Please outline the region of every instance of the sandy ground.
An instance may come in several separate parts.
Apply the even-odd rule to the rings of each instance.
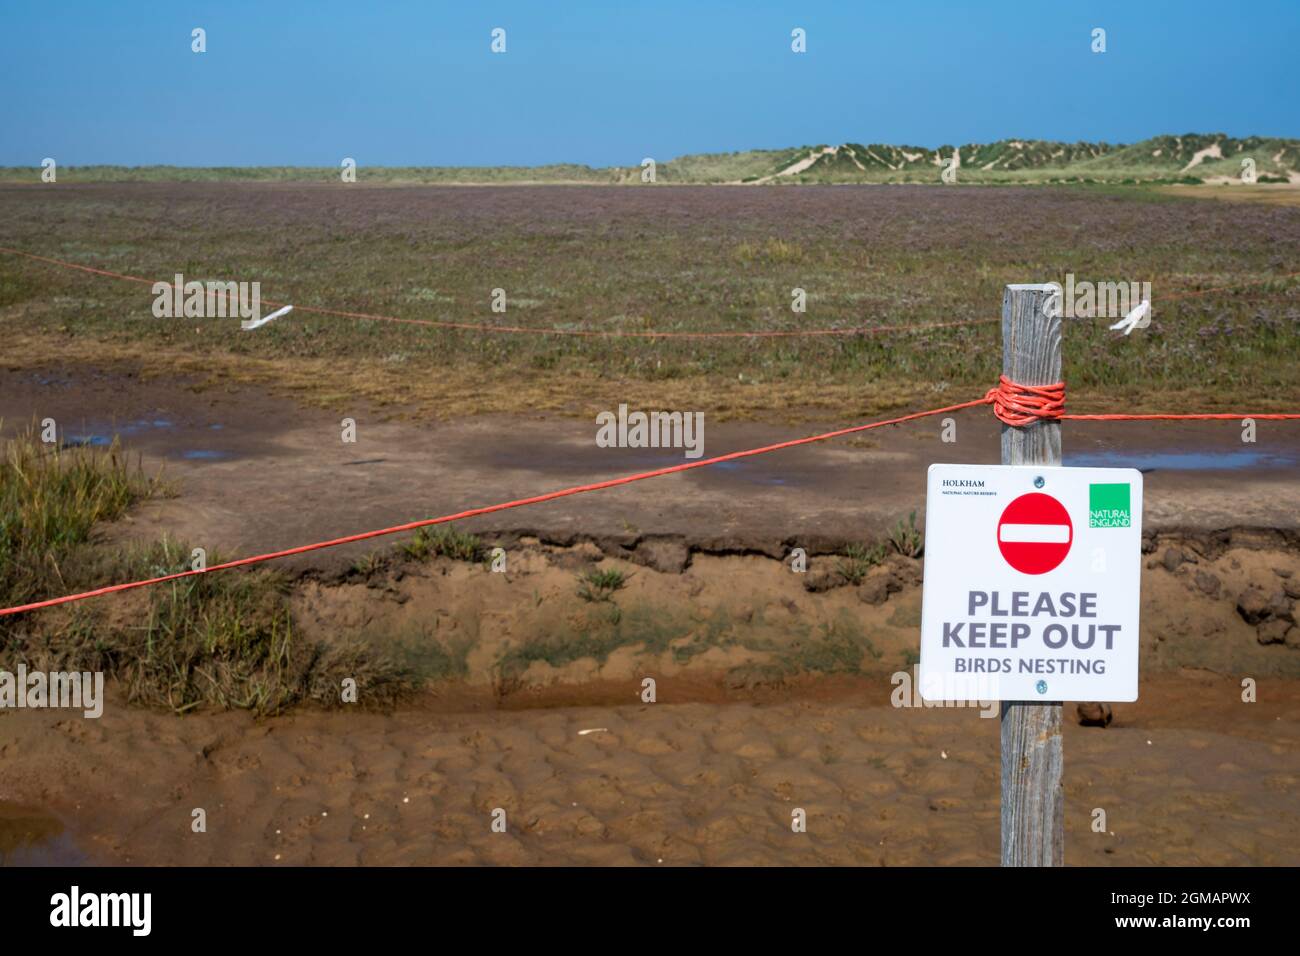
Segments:
[[[669,683],[656,704],[454,714],[415,710],[392,715],[308,714],[258,723],[236,713],[178,719],[112,705],[98,722],[27,711],[0,716],[1,799],[37,804],[67,824],[57,853],[81,852],[92,863],[275,864],[996,864],[998,852],[998,724],[973,710],[892,708],[886,681],[839,690],[835,699],[799,699],[776,704],[672,703]],[[1300,810],[1293,797],[1300,780],[1300,681],[1265,683],[1258,704],[1242,703],[1235,683],[1217,677],[1172,677],[1145,684],[1141,702],[1120,707],[1110,728],[1065,727],[1066,861],[1075,864],[1300,865]],[[206,810],[207,832],[192,833],[193,809]],[[806,811],[807,832],[792,832],[794,810]],[[497,807],[505,811],[506,833],[490,827]],[[1097,808],[1105,812],[1105,833],[1091,830]]]

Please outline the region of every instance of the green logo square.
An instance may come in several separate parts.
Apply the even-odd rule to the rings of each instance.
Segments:
[[[1118,528],[1131,526],[1131,504],[1130,485],[1126,483],[1105,483],[1101,484],[1090,484],[1090,497],[1089,526],[1095,528]]]

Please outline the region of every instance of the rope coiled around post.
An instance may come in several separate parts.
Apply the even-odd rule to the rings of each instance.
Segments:
[[[1024,385],[1013,381],[1005,375],[999,375],[999,384],[987,393],[985,400],[992,404],[995,416],[1005,424],[1020,427],[1042,420],[1058,420],[1063,416],[1065,407],[1065,384],[1061,382],[1039,386]]]

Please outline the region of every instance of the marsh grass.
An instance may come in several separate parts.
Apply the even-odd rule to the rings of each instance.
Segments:
[[[919,558],[924,552],[924,534],[916,525],[916,511],[912,510],[906,520],[900,519],[889,533],[889,542],[900,555],[911,558]]]
[[[113,629],[109,653],[131,700],[183,713],[208,701],[219,706],[272,714],[303,698],[311,666],[304,668],[293,652],[293,623],[285,599],[286,582],[272,570],[245,573],[220,572],[179,579],[150,589],[142,618],[137,623],[121,623]],[[173,542],[165,541],[127,561],[128,568],[147,573],[172,573],[187,569],[188,552]]]
[[[770,237],[763,241],[744,241],[736,247],[735,254],[738,261],[745,265],[751,265],[757,263],[798,263],[804,260],[804,249],[797,244],[774,237]]]
[[[330,191],[326,215],[319,186],[191,184],[75,186],[53,192],[10,187],[5,194],[7,244],[137,275],[259,279],[266,298],[414,319],[579,330],[698,332],[897,326],[897,333],[799,338],[686,340],[490,334],[299,313],[247,336],[232,322],[154,320],[147,289],[0,255],[0,326],[6,330],[6,358],[16,366],[122,363],[152,374],[179,374],[219,384],[271,385],[302,401],[336,408],[341,398],[379,402],[398,415],[446,417],[477,413],[586,413],[607,406],[612,382],[631,407],[692,408],[721,419],[863,419],[884,411],[982,394],[1000,371],[999,310],[1004,284],[1035,280],[1152,281],[1155,310],[1151,326],[1130,337],[1110,332],[1103,321],[1070,321],[1063,332],[1063,358],[1074,410],[1218,411],[1244,401],[1262,411],[1294,407],[1300,336],[1300,282],[1279,281],[1180,300],[1167,295],[1283,275],[1300,256],[1300,220],[1291,207],[1189,200],[1141,187],[838,188],[391,188]],[[488,275],[514,299],[540,304],[495,315],[482,293]],[[272,255],[242,225],[259,217],[292,252]],[[175,221],[201,216],[213,227],[179,247]],[[810,294],[807,313],[791,313],[790,289],[798,285]],[[428,263],[438,263],[437,299],[411,295],[429,287]],[[983,319],[965,328],[918,329],[922,324]]]
[[[6,662],[22,660],[39,669],[102,671],[120,683],[130,701],[183,713],[205,705],[271,714],[308,700],[327,707],[340,704],[343,678],[357,680],[360,705],[386,707],[414,688],[408,671],[362,644],[303,642],[295,633],[284,577],[272,570],[206,573],[67,607],[0,618],[0,655]],[[106,449],[63,449],[42,443],[31,429],[6,443],[0,466],[0,596],[8,606],[115,581],[157,577],[189,569],[190,548],[167,539],[145,548],[118,550],[94,543],[95,526],[120,518],[132,504],[171,489],[129,462],[116,441]]]
[[[862,583],[870,569],[883,561],[886,554],[885,546],[881,544],[868,547],[860,544],[851,544],[846,547],[844,557],[837,562],[836,570],[843,579],[854,586]]]
[[[813,626],[801,625],[778,641],[769,637],[756,638],[742,633],[735,642],[749,649],[769,654],[774,659],[762,665],[769,671],[774,667],[787,676],[804,673],[863,673],[871,662],[880,660],[883,655],[857,618],[847,611],[843,611],[835,618]]]
[[[6,442],[0,461],[0,602],[7,606],[29,603],[69,586],[65,568],[89,540],[95,524],[119,519],[131,505],[166,490],[159,477],[146,477],[137,457],[133,465],[116,440],[106,448],[85,447],[63,448],[58,444],[41,442],[38,429],[33,425]],[[15,617],[0,618],[0,635],[15,626]]]
[[[669,650],[674,641],[690,630],[689,625],[676,614],[663,608],[637,604],[624,613],[611,604],[598,603],[582,610],[576,618],[562,625],[544,628],[501,655],[496,664],[500,680],[506,689],[513,687],[531,664],[540,661],[558,669],[581,659],[591,659],[603,665],[618,648],[637,647],[644,655],[658,655]],[[674,650],[674,655],[681,664],[699,651],[688,652],[683,658]],[[712,642],[701,638],[692,643],[701,644],[701,649]]]
[[[394,658],[421,680],[434,681],[460,680],[469,675],[468,656],[476,640],[467,636],[445,639],[438,637],[434,630],[423,625],[395,635],[365,635],[365,643],[388,649]]]
[[[579,576],[578,596],[589,602],[600,602],[609,601],[614,593],[626,586],[629,576],[617,568],[590,570]]]
[[[402,544],[402,551],[409,557],[416,560],[424,560],[434,557],[445,557],[455,560],[473,563],[482,560],[486,550],[480,539],[476,535],[456,531],[452,525],[438,525],[419,528],[411,538]]]
[[[351,567],[352,573],[365,578],[369,578],[383,570],[386,565],[384,555],[376,550],[371,550],[353,560]]]
[[[791,669],[814,673],[862,673],[865,659],[878,660],[883,656],[868,635],[863,632],[860,623],[847,614],[841,618],[819,625],[817,639],[799,642],[783,656],[785,662]]]

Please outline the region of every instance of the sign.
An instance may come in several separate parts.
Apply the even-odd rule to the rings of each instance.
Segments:
[[[920,680],[921,696],[932,701],[1136,701],[1138,680],[1142,475],[1134,469],[934,464],[929,469],[926,513]]]
[[[1058,567],[1069,553],[1073,538],[1073,529],[1067,509],[1055,498],[1044,493],[1034,492],[1017,497],[1004,510],[999,521],[997,531],[999,547],[1002,555],[1010,566],[1023,573],[1036,575],[1045,573]]]

